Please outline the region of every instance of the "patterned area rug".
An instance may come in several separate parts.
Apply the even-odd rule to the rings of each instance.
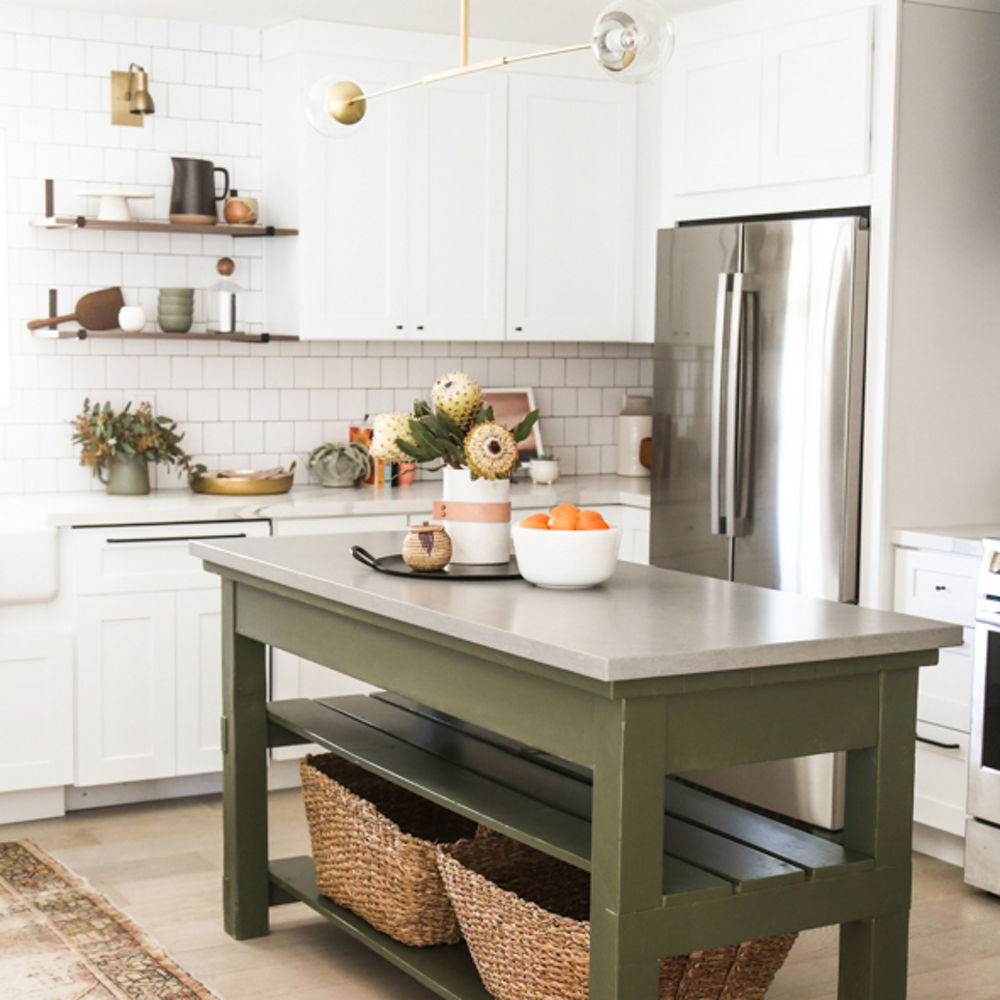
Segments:
[[[5,1000],[213,1000],[217,996],[178,967],[164,952],[106,899],[28,841],[0,842],[0,996]]]

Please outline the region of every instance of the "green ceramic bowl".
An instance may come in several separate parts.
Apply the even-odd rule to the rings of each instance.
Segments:
[[[192,316],[176,318],[163,317],[162,315],[158,317],[158,324],[163,332],[185,333],[190,330],[192,323]]]

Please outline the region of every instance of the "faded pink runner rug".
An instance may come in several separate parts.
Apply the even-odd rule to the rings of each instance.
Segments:
[[[216,995],[184,971],[109,901],[28,841],[0,842],[0,997],[9,1000],[217,1000]]]

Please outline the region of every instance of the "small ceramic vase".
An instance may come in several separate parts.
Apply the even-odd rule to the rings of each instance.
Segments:
[[[402,549],[402,560],[412,568],[419,571],[430,571],[442,569],[451,559],[452,547],[450,538],[443,526],[426,523],[409,527]]]
[[[535,484],[544,485],[552,484],[558,479],[560,472],[560,464],[558,459],[531,459],[528,465],[530,477]]]

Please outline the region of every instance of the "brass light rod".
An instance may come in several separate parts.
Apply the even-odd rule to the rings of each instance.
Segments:
[[[468,52],[470,17],[469,12],[469,6],[470,0],[461,0],[460,31],[460,65],[464,67],[468,65]]]
[[[503,56],[471,64],[464,64],[458,67],[425,76],[417,79],[369,93],[360,94],[343,101],[345,105],[363,101],[393,93],[416,86],[437,82],[526,60],[590,49],[590,42],[580,44],[556,48],[515,56]]]

